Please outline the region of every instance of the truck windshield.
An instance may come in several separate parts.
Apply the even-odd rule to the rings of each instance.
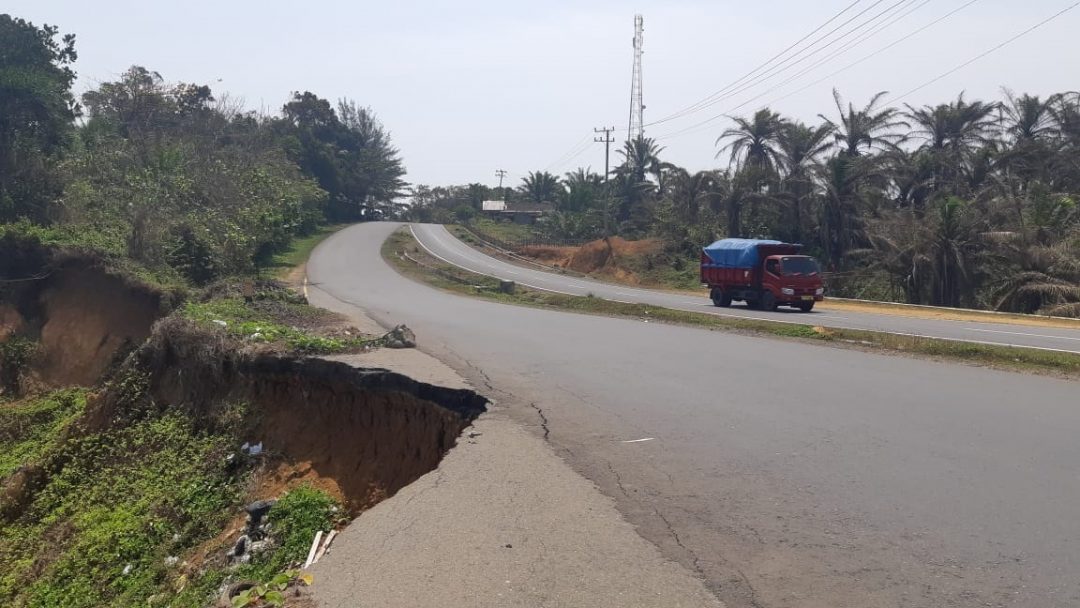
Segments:
[[[785,276],[811,276],[819,273],[820,270],[817,262],[814,258],[806,257],[787,257],[782,259],[782,274]]]

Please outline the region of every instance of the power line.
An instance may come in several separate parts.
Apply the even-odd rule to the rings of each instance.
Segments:
[[[743,85],[737,89],[729,92],[700,107],[699,110],[710,107],[755,87],[790,69],[806,61],[844,39],[892,12],[898,10],[903,10],[904,6],[916,0],[898,0],[880,12],[833,39],[823,46],[797,59],[795,55],[786,59],[752,81]],[[801,54],[821,42],[834,33],[849,22],[838,27],[800,51]],[[877,2],[851,19],[857,18],[878,4]]]
[[[823,77],[800,88],[790,92],[765,104],[766,107],[812,87],[871,59],[934,26],[940,23],[981,0],[969,0],[968,2],[881,48]],[[796,75],[722,113],[674,132],[659,136],[658,140],[668,139],[692,132],[741,108],[771,92],[783,87],[811,70],[807,69]],[[923,5],[919,5],[909,11],[906,15],[917,10]]]
[[[571,158],[579,154],[582,150],[587,148],[590,143],[591,134],[587,134],[579,140],[566,152],[561,155],[554,161],[550,163],[545,167],[545,171],[549,171],[566,163]]]
[[[834,21],[863,0],[855,0],[812,31],[750,71],[726,86],[682,110],[676,112],[648,124],[652,125],[668,121],[696,111],[701,104],[707,102],[717,95],[722,94],[730,88],[737,85],[747,78],[752,76],[803,42]]]
[[[1065,14],[1080,5],[1080,0],[1065,8],[1051,16],[976,56],[947,71],[940,75],[921,84],[901,95],[890,99],[884,103],[894,103],[901,100],[914,93],[962,69],[1002,48]]]

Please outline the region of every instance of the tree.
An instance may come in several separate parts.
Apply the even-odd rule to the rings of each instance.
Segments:
[[[785,122],[778,114],[767,109],[761,109],[749,120],[738,117],[732,119],[737,126],[726,130],[715,140],[718,147],[722,141],[729,140],[718,152],[717,157],[724,152],[730,152],[730,163],[741,169],[754,169],[762,176],[773,174],[782,163],[782,155],[780,151],[780,141]]]
[[[803,237],[803,209],[813,190],[813,168],[821,156],[833,146],[829,140],[833,129],[828,123],[813,128],[800,122],[783,122],[777,141],[783,172],[782,185],[784,197],[790,202],[792,214],[792,228],[789,232],[791,241],[801,242]]]
[[[308,92],[294,94],[293,99],[283,107],[284,133],[293,138],[294,143],[289,148],[291,157],[329,193],[328,216],[335,221],[356,221],[389,214],[395,207],[395,200],[402,196],[407,185],[403,179],[405,171],[397,149],[391,144],[390,137],[371,110],[348,100],[340,101],[336,109],[328,101]]]
[[[838,90],[833,89],[834,100],[839,116],[839,123],[835,122],[823,115],[819,115],[832,129],[835,142],[842,155],[857,157],[867,153],[896,150],[900,142],[904,140],[904,136],[895,132],[896,129],[910,127],[908,123],[900,119],[898,111],[894,108],[879,108],[878,105],[887,92],[882,91],[873,96],[866,106],[859,110],[849,103],[846,108]]]
[[[536,203],[555,202],[558,198],[562,191],[562,185],[557,177],[545,171],[532,171],[522,178],[521,192],[526,195],[531,202]]]
[[[47,221],[51,203],[60,193],[61,185],[56,179],[54,164],[73,130],[73,121],[80,112],[70,91],[75,75],[71,66],[77,58],[74,34],[66,34],[57,42],[58,28],[46,25],[39,28],[22,19],[0,13],[0,220],[9,221],[24,217],[37,221]]]

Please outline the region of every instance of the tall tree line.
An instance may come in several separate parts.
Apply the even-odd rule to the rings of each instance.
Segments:
[[[371,110],[346,99],[334,105],[310,92],[295,93],[278,115],[266,116],[251,112],[205,85],[167,82],[159,73],[134,65],[114,81],[105,82],[76,99],[74,92],[75,37],[52,26],[39,27],[22,19],[0,14],[0,223],[16,222],[51,230],[71,242],[129,257],[149,267],[173,271],[196,284],[251,270],[287,245],[292,237],[310,232],[320,223],[372,219],[395,212],[395,204],[404,189],[404,166],[389,134]]]
[[[662,160],[664,149],[649,137],[626,142],[610,180],[583,167],[559,177],[543,171],[529,172],[515,196],[552,202],[557,209],[540,226],[554,238],[661,237],[672,257],[696,258],[702,245],[723,236],[772,238],[801,243],[829,269],[831,293],[935,305],[1080,316],[1080,93],[1068,92],[1044,97],[1004,91],[1000,101],[973,100],[964,95],[933,106],[885,106],[883,91],[861,104],[847,102],[834,90],[834,107],[809,125],[765,108],[734,121],[716,140],[718,168],[694,173]]]

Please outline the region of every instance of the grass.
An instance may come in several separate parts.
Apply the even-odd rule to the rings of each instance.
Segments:
[[[263,270],[262,275],[268,278],[285,278],[291,270],[305,263],[316,246],[331,235],[348,226],[350,224],[334,224],[319,227],[313,234],[295,238],[287,249],[274,255],[271,261]]]
[[[249,303],[240,298],[220,298],[202,302],[188,302],[180,311],[181,316],[209,328],[218,328],[235,339],[255,344],[275,345],[289,351],[304,354],[335,354],[359,349],[377,344],[377,340],[361,335],[322,335],[302,326],[318,326],[326,314],[323,310],[297,302],[278,300],[259,300]]]
[[[506,221],[499,221],[477,216],[468,227],[482,237],[489,237],[507,243],[514,243],[536,238],[537,234],[533,226]]]
[[[1009,369],[1080,378],[1080,355],[1026,348],[986,345],[940,339],[915,337],[879,332],[822,327],[812,325],[723,316],[678,310],[642,304],[623,303],[592,297],[573,296],[518,287],[512,295],[499,290],[500,281],[446,264],[425,254],[407,230],[393,233],[383,246],[382,255],[401,273],[441,289],[461,294],[504,303],[644,320],[774,337],[895,353],[919,355]],[[412,259],[402,259],[399,252],[406,252]]]
[[[80,419],[87,407],[87,391],[70,389],[0,406],[0,480],[6,481],[14,470],[29,464],[46,474],[20,509],[3,513],[0,528],[0,605],[48,608],[87,608],[107,606],[202,608],[227,580],[265,581],[303,559],[315,530],[329,530],[339,519],[340,506],[326,493],[302,485],[281,497],[268,514],[277,548],[232,571],[220,560],[205,560],[203,569],[185,568],[184,561],[204,550],[208,541],[218,536],[239,510],[255,464],[238,450],[251,413],[245,403],[213,408],[204,420],[178,410],[158,411],[129,406],[117,423],[99,432],[80,433]],[[124,384],[124,401],[133,406],[145,397],[145,382],[137,373],[114,380]]]

